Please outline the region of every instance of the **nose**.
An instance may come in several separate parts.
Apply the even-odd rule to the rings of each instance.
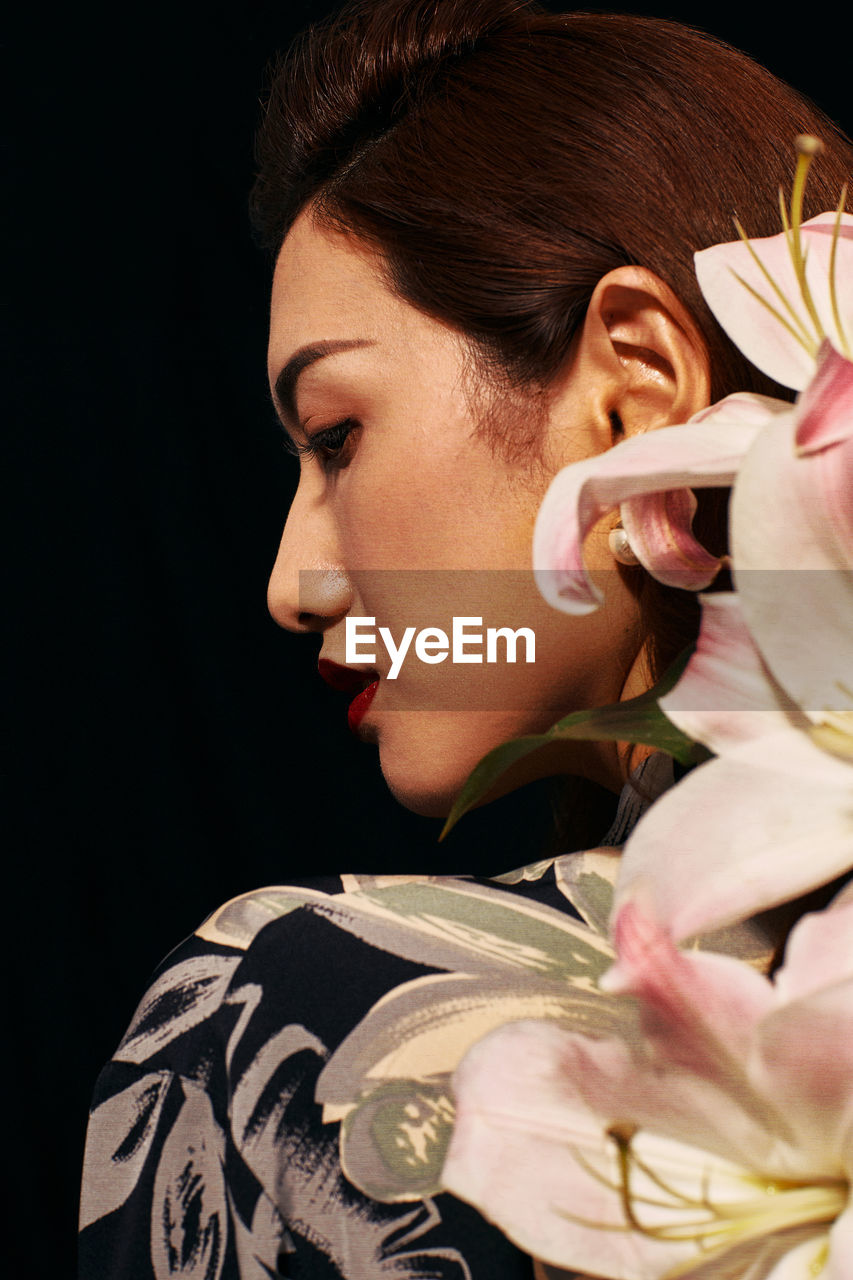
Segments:
[[[269,583],[267,599],[269,611],[278,625],[298,633],[324,631],[347,614],[352,604],[352,584],[342,564],[335,525],[325,507],[322,492],[303,476],[287,518]]]

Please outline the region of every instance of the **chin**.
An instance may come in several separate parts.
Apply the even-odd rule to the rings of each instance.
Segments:
[[[387,785],[395,799],[406,808],[421,816],[444,819],[451,810],[453,803],[479,756],[471,760],[470,764],[454,759],[446,747],[438,752],[427,737],[418,736],[410,749],[400,750],[400,743],[379,742],[380,766]]]
[[[421,816],[433,818],[446,818],[464,779],[458,782],[451,790],[439,784],[430,785],[429,780],[412,774],[401,776],[393,770],[386,770],[383,764],[383,775],[394,798],[407,809]]]
[[[517,724],[517,717],[490,712],[462,713],[456,711],[402,712],[384,716],[378,727],[377,738],[381,769],[388,787],[400,804],[421,816],[445,819],[470,774],[490,749],[517,735],[526,726]]]

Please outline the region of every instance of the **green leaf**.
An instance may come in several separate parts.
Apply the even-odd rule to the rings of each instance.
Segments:
[[[613,741],[649,745],[670,755],[683,766],[699,763],[710,755],[706,749],[676,727],[659,708],[658,700],[670,691],[681,677],[693,650],[692,645],[677,657],[657,684],[636,698],[573,713],[562,719],[544,733],[511,740],[492,750],[479,762],[466,781],[450,812],[440,837],[444,838],[463,815],[474,807],[515,789],[536,778],[554,775],[566,771],[562,765],[561,743],[578,740]]]

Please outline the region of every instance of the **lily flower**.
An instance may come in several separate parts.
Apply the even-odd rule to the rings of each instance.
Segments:
[[[475,1206],[521,1246],[549,1263],[613,1280],[673,1280],[690,1275],[708,1280],[849,1280],[853,1241],[853,902],[800,920],[789,940],[785,964],[772,983],[738,960],[705,952],[678,952],[667,933],[632,904],[620,913],[614,935],[620,960],[604,981],[611,992],[633,996],[639,1004],[641,1038],[590,1037],[542,1022],[517,1022],[492,1033],[468,1054],[453,1078],[458,1118],[443,1175],[446,1188]]]

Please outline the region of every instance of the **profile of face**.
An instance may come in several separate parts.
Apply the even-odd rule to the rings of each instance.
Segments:
[[[600,285],[566,374],[544,395],[497,398],[478,376],[470,345],[463,334],[412,306],[389,287],[376,254],[356,237],[322,228],[306,210],[291,228],[278,258],[272,292],[269,375],[277,410],[300,453],[300,479],[270,581],[269,608],[282,627],[322,635],[321,669],[357,695],[349,720],[361,737],[377,745],[383,774],[396,798],[419,814],[445,815],[469,772],[489,749],[512,737],[541,731],[572,710],[613,702],[644,687],[637,607],[607,548],[608,525],[592,532],[586,558],[606,579],[606,604],[597,613],[573,618],[549,608],[538,594],[531,567],[532,533],[538,505],[555,470],[611,446],[615,411],[626,431],[682,420],[707,400],[707,367],[674,298],[649,285],[657,279],[635,268],[619,269]],[[500,641],[490,663],[485,644],[470,642],[459,654],[480,655],[481,661],[422,660],[415,651],[417,633],[436,627],[451,637],[453,617],[481,619],[474,633],[493,627],[528,628],[535,634],[535,660],[520,641],[514,663]],[[563,766],[618,790],[624,769],[612,744],[578,743]],[[358,660],[347,660],[347,618],[373,618],[374,643],[360,643]],[[398,665],[378,633],[383,626],[398,645],[409,627],[416,629],[405,657]],[[535,434],[536,446],[521,450],[495,443],[495,414],[510,442]]]

